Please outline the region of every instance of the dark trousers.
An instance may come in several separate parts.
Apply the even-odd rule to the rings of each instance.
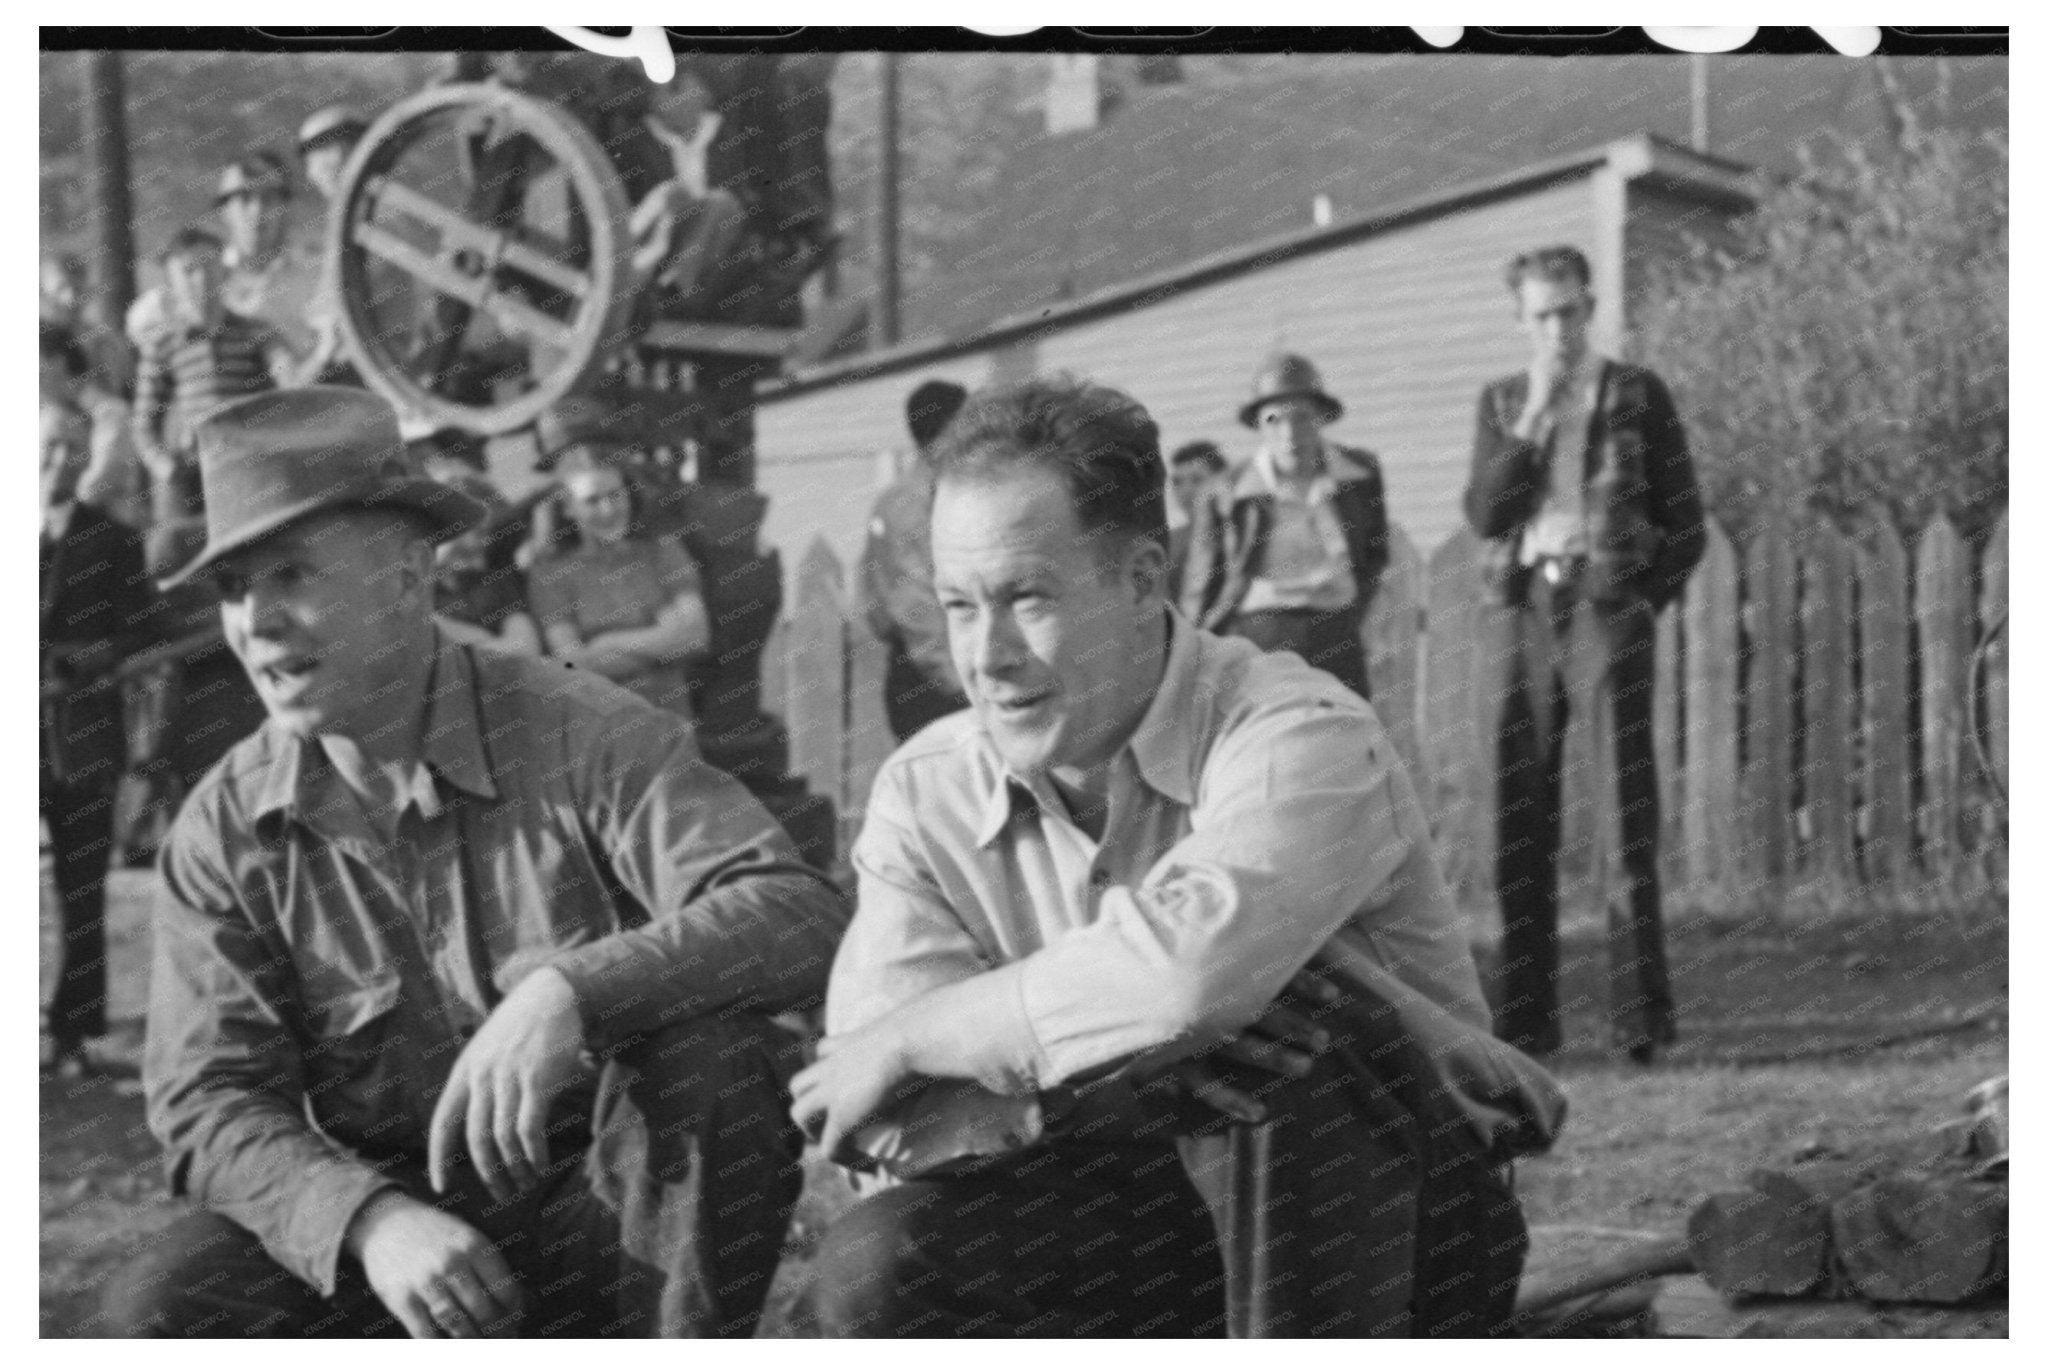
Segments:
[[[829,1230],[819,1250],[813,1303],[826,1336],[859,1338],[1218,1337],[1224,1335],[1223,1271],[1208,1210],[1189,1184],[1173,1147],[1053,1144],[978,1174],[909,1182],[877,1193],[848,1209]]]
[[[106,944],[104,928],[105,887],[111,849],[113,803],[111,787],[62,785],[45,781],[39,790],[39,813],[48,828],[55,864],[55,881],[61,907],[61,968],[48,1011],[50,1033],[59,1053],[106,1032]]]
[[[1257,1087],[1270,1116],[1265,1124],[1182,1141],[1188,1174],[1216,1212],[1228,1274],[1231,1336],[1240,1338],[1505,1336],[1527,1249],[1527,1224],[1502,1170],[1445,1141],[1417,1154],[1412,1120],[1398,1107],[1364,1093],[1342,1024],[1328,1019],[1341,1040],[1307,1078]],[[1426,1060],[1404,1055],[1392,1058],[1396,1066]]]
[[[1613,1043],[1625,1048],[1675,1039],[1674,1009],[1665,959],[1657,865],[1659,800],[1653,741],[1654,612],[1640,599],[1614,604],[1584,600],[1569,580],[1556,587],[1532,575],[1527,604],[1513,613],[1504,702],[1496,735],[1498,778],[1496,878],[1504,923],[1504,981],[1495,1030],[1505,1041],[1540,1056],[1562,1045],[1557,877],[1562,828],[1562,763],[1567,723],[1574,700],[1588,711],[1601,760],[1615,775],[1619,831],[1615,876],[1607,873],[1608,1013]],[[1616,844],[1610,830],[1600,846]]]
[[[1247,639],[1269,652],[1292,651],[1311,665],[1332,674],[1365,699],[1370,700],[1365,653],[1361,636],[1363,611],[1357,605],[1334,612],[1294,611],[1265,611],[1240,614],[1233,618],[1226,632]]]
[[[497,1205],[463,1165],[447,1197],[432,1195],[418,1157],[388,1163],[389,1172],[416,1197],[464,1218],[495,1243],[519,1279],[528,1305],[520,1335],[740,1337],[752,1335],[777,1264],[800,1183],[801,1138],[787,1117],[784,1078],[797,1058],[795,1039],[766,1021],[745,1014],[730,1020],[700,1019],[654,1034],[604,1066],[594,1110],[574,1120],[588,1137],[585,1150],[563,1152],[563,1138],[550,1140],[555,1161],[537,1190]],[[271,1259],[254,1236],[219,1215],[201,1212],[182,1218],[109,1283],[104,1298],[108,1335],[170,1337],[404,1336],[345,1252],[336,1294],[329,1300]]]

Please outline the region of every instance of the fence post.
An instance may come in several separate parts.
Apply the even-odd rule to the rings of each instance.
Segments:
[[[1849,547],[1834,527],[1823,521],[1813,525],[1801,539],[1800,613],[1803,733],[1801,774],[1804,802],[1811,821],[1812,841],[1803,864],[1803,887],[1839,896],[1854,867],[1854,832],[1849,780],[1855,738],[1850,638],[1852,565]]]
[[[1919,628],[1921,669],[1919,707],[1925,801],[1924,812],[1924,870],[1929,880],[1952,890],[1960,858],[1961,779],[1967,691],[1966,676],[1972,640],[1967,548],[1947,516],[1937,516],[1922,534],[1916,550],[1914,616]]]
[[[1492,741],[1498,697],[1490,710],[1485,701],[1484,618],[1490,610],[1481,603],[1478,561],[1479,542],[1470,530],[1461,528],[1434,551],[1428,564],[1426,652],[1422,667],[1426,776],[1421,785],[1445,874],[1462,903],[1490,898],[1492,877],[1494,763]]]
[[[1781,895],[1794,842],[1791,811],[1793,740],[1791,705],[1796,633],[1796,579],[1782,509],[1768,510],[1743,552],[1747,675],[1742,692],[1746,720],[1739,839],[1742,850],[1742,899],[1774,901]]]
[[[1866,878],[1903,887],[1913,868],[1915,823],[1912,790],[1909,673],[1908,559],[1901,537],[1888,515],[1878,512],[1860,533],[1857,545],[1857,617],[1862,680],[1860,702],[1862,745],[1863,854]]]
[[[843,790],[845,651],[844,616],[840,602],[843,579],[838,559],[821,536],[806,550],[798,572],[796,605],[789,624],[786,657],[787,696],[785,721],[788,731],[791,772],[804,778],[811,791],[838,800]]]
[[[884,699],[889,647],[873,635],[862,612],[849,600],[844,632],[848,650],[847,693],[845,700],[845,785],[840,795],[843,838],[840,847],[850,849],[864,819],[866,797],[880,767],[897,744],[888,723]]]
[[[2009,740],[2009,650],[2010,630],[2009,623],[1986,646],[1983,684],[1985,721],[1983,737],[1993,778],[2000,792],[2009,790],[2008,750]],[[2008,569],[2008,513],[2002,513],[1984,551],[1981,576],[1982,592],[1979,615],[1980,630],[1987,632],[1997,629],[2005,619],[2009,606]]]
[[[1737,690],[1739,563],[1729,539],[1711,518],[1706,522],[1706,550],[1684,594],[1686,766],[1682,818],[1685,882],[1691,897],[1718,910],[1732,898],[1735,880],[1731,866],[1736,838],[1735,813],[1739,802]]]
[[[1399,526],[1390,527],[1390,560],[1378,585],[1370,611],[1362,625],[1362,644],[1367,656],[1367,673],[1373,704],[1393,746],[1413,776],[1419,791],[1424,784],[1417,725],[1422,565],[1415,547]]]

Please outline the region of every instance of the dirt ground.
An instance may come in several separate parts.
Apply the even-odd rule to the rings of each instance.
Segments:
[[[1571,940],[1565,999],[1573,1003],[1568,1048],[1556,1061],[1573,1110],[1556,1150],[1519,1164],[1516,1181],[1532,1224],[1675,1230],[1698,1197],[1740,1183],[1750,1169],[1816,1150],[1924,1156],[1969,1085],[2007,1070],[2007,920],[2002,909],[1957,913],[1875,913],[1793,925],[1686,918],[1670,928],[1671,961],[1683,1015],[1681,1044],[1657,1068],[1641,1069],[1605,1055],[1597,1022],[1605,971],[1589,934]],[[40,1095],[40,1322],[43,1336],[97,1336],[96,1290],[109,1269],[175,1215],[131,1074],[115,1074],[70,1084],[44,1081]],[[139,1031],[147,966],[147,873],[117,874],[110,920],[113,1016],[131,1054]],[[793,1335],[807,1334],[799,1303],[807,1250],[844,1196],[829,1168],[816,1168],[770,1309],[772,1324]]]

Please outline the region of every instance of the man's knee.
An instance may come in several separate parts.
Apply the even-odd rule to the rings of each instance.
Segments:
[[[279,1326],[288,1314],[283,1304],[298,1296],[300,1285],[292,1273],[268,1258],[250,1233],[220,1215],[198,1211],[181,1218],[110,1277],[100,1296],[105,1335],[113,1337],[212,1337],[275,1334],[264,1329]],[[267,1324],[260,1320],[266,1313],[278,1322]]]
[[[943,1258],[931,1254],[931,1240],[940,1230],[938,1201],[942,1191],[935,1186],[912,1184],[884,1190],[851,1206],[827,1230],[813,1259],[814,1281],[810,1299],[820,1327],[828,1337],[865,1338],[907,1335],[921,1303],[938,1297],[936,1287],[943,1275]]]
[[[727,1154],[732,1160],[774,1168],[769,1174],[793,1180],[803,1141],[788,1116],[786,1079],[800,1065],[800,1039],[760,1015],[738,1014],[727,1017],[705,1016],[661,1029],[639,1040],[617,1058],[623,1069],[607,1082],[614,1101],[644,1123],[650,1143],[649,1156],[660,1172],[681,1174],[705,1151]]]

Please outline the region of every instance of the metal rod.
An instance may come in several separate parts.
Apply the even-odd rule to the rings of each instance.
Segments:
[[[1709,54],[1697,53],[1692,55],[1690,66],[1691,150],[1704,154],[1711,152],[1711,100]]]

